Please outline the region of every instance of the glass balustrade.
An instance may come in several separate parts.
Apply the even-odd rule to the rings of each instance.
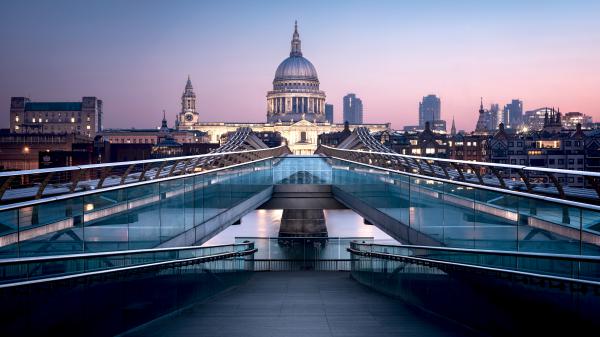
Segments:
[[[492,188],[486,189],[453,182],[407,175],[343,160],[333,159],[332,164],[334,186],[394,219],[406,226],[426,235],[440,246],[485,249],[591,255],[600,255],[600,209],[597,205],[558,202],[539,197],[532,197],[522,193],[508,193]]]
[[[3,284],[75,275],[94,272],[107,271],[123,268],[134,267],[165,262],[175,262],[210,256],[217,256],[229,253],[236,253],[253,250],[255,246],[251,243],[236,244],[201,247],[196,246],[191,247],[152,249],[68,255],[62,255],[46,257],[21,258],[0,260],[0,284]]]
[[[511,192],[464,183],[401,173],[340,159],[315,156],[286,156],[225,168],[212,172],[199,173],[95,191],[90,191],[55,200],[42,200],[21,205],[16,204],[0,206],[0,258],[150,248],[191,229],[196,239],[203,238],[216,228],[206,228],[202,224],[261,191],[278,184],[326,184],[354,198],[392,218],[402,225],[424,235],[437,245],[466,248],[592,255],[600,255],[600,207],[590,204],[563,202],[519,192]]]
[[[0,207],[0,258],[20,257],[153,248],[182,233],[194,228],[191,232],[197,242],[213,230],[203,224],[243,201],[271,186],[273,179],[270,159],[209,172],[169,178],[95,191],[55,200],[51,199],[29,202],[24,206],[13,204]]]

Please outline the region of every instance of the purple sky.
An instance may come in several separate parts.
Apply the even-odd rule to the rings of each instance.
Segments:
[[[265,96],[271,85],[276,67],[288,54],[294,19],[298,21],[304,55],[315,65],[328,102],[335,105],[336,121],[341,121],[341,101],[346,92],[354,92],[363,99],[366,122],[392,122],[395,128],[416,123],[418,103],[422,96],[433,93],[442,98],[442,117],[449,122],[455,115],[458,129],[473,130],[476,121],[479,97],[483,95],[485,104],[498,103],[502,106],[514,98],[523,99],[526,110],[548,105],[560,107],[562,111],[582,111],[600,121],[599,89],[600,81],[600,1],[312,1],[161,1],[1,1],[0,13],[0,127],[7,127],[10,96],[24,96],[40,101],[79,100],[82,96],[93,95],[104,100],[105,127],[153,127],[159,125],[165,108],[171,125],[180,107],[180,98],[187,76],[191,75],[198,100],[197,106],[203,121],[265,121]]]

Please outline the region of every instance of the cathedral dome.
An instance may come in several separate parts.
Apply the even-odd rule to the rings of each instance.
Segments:
[[[308,80],[317,81],[318,79],[317,73],[315,68],[312,63],[301,55],[291,56],[284,60],[278,67],[275,74],[275,81],[296,80]]]
[[[293,37],[291,43],[291,49],[290,56],[283,61],[278,67],[275,74],[274,82],[286,81],[289,80],[312,81],[318,81],[318,78],[316,70],[312,63],[307,59],[303,57],[301,49],[301,44],[296,22],[294,29]]]
[[[294,30],[289,57],[279,64],[275,73],[272,91],[267,92],[267,121],[270,123],[287,122],[291,123],[305,119],[314,122],[325,122],[324,108],[326,96],[324,92],[319,90],[319,82],[316,70],[313,64],[307,59],[303,57],[301,49],[301,43],[296,22]]]

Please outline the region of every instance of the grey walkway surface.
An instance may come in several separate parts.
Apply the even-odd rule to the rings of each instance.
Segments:
[[[409,307],[404,303],[371,290],[352,280],[347,272],[266,272],[254,274],[247,283],[198,304],[178,315],[166,317],[133,332],[128,336],[463,336],[470,335],[469,331],[459,326]]]

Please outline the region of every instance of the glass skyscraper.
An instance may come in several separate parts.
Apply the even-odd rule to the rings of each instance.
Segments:
[[[363,124],[363,107],[362,100],[357,97],[354,93],[350,93],[343,97],[343,118],[345,123],[346,121],[350,124]]]
[[[419,127],[424,128],[426,122],[430,122],[430,125],[432,125],[434,121],[441,120],[441,103],[440,99],[435,95],[431,94],[422,98],[422,102],[419,103]]]

